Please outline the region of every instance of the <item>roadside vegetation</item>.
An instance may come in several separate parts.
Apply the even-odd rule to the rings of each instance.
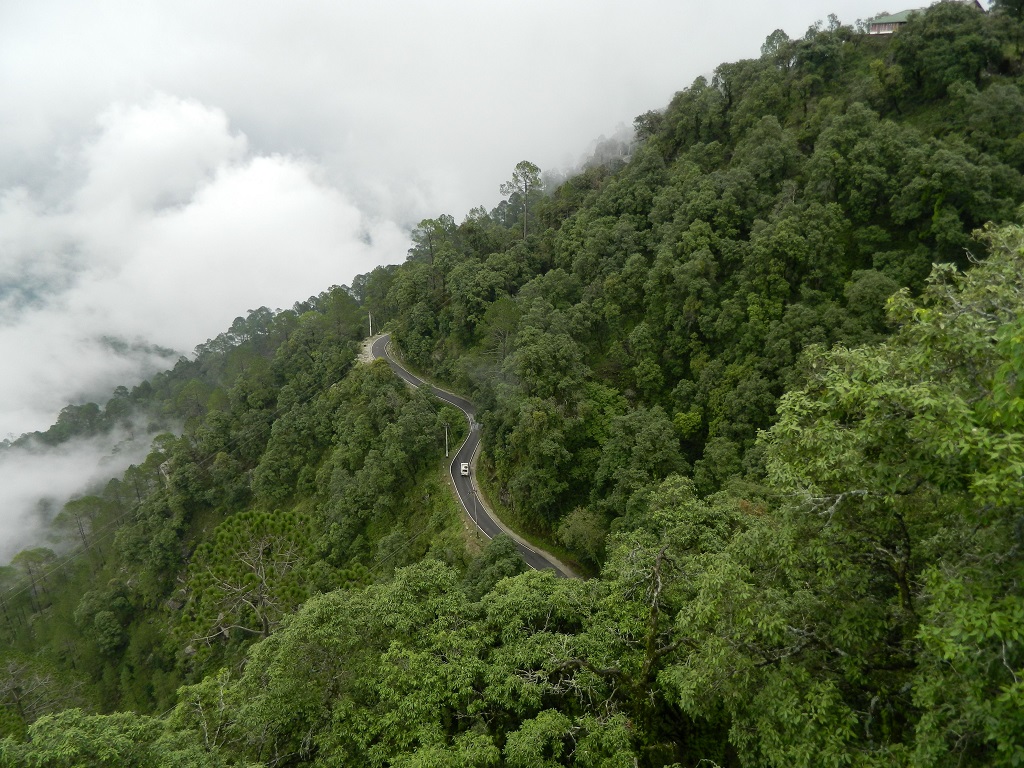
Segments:
[[[1024,467],[1024,86],[1019,8],[1002,2],[991,14],[946,1],[915,17],[894,37],[871,37],[830,21],[795,39],[773,32],[758,59],[725,64],[636,120],[636,138],[551,189],[532,162],[516,166],[496,208],[421,221],[409,257],[280,312],[255,311],[172,369],[105,405],[73,406],[45,439],[54,444],[132,415],[166,427],[146,461],[64,508],[53,523],[58,546],[25,550],[0,572],[0,765],[698,766],[988,766],[1024,764],[1024,516],[1020,490]],[[535,540],[557,543],[596,576],[572,581],[528,572],[505,538],[469,553],[457,509],[438,475],[446,424],[463,425],[460,414],[398,380],[384,363],[354,364],[368,312],[389,328],[408,363],[474,400],[483,429],[487,486]]]

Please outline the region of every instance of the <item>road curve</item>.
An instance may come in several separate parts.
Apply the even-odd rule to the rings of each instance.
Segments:
[[[373,340],[370,348],[373,358],[385,360],[396,374],[414,388],[427,386],[436,397],[460,409],[466,415],[470,428],[467,438],[455,453],[448,470],[458,498],[465,512],[484,535],[491,539],[500,533],[505,533],[510,536],[526,564],[535,570],[551,569],[558,577],[571,578],[577,577],[570,569],[551,555],[528,544],[496,518],[480,497],[476,484],[476,470],[475,457],[480,445],[480,428],[475,419],[475,408],[470,401],[426,383],[408,371],[392,358],[389,352],[390,334],[385,334]],[[471,476],[462,476],[458,469],[462,463],[470,464]]]

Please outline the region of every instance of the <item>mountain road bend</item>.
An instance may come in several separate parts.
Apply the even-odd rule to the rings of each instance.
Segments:
[[[467,438],[456,451],[449,467],[449,475],[457,496],[466,514],[480,531],[490,540],[500,533],[510,536],[526,564],[537,570],[552,569],[561,578],[577,578],[576,574],[567,566],[552,555],[529,544],[498,519],[483,500],[478,490],[476,479],[476,458],[480,445],[480,427],[475,418],[475,407],[470,401],[429,384],[408,371],[392,357],[389,333],[370,340],[369,347],[373,359],[384,359],[396,374],[414,388],[427,387],[438,398],[458,408],[466,415],[470,429]],[[469,475],[463,475],[460,468],[464,464],[469,464]]]

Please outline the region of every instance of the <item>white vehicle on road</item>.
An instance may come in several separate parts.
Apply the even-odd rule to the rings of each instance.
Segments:
[[[460,474],[463,476],[469,476],[470,472],[469,467],[469,463],[464,462],[460,464]]]

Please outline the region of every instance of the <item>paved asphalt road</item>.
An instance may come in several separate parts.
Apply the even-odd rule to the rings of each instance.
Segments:
[[[452,481],[463,508],[485,536],[492,538],[502,532],[502,528],[481,503],[474,482],[474,476],[461,476],[459,467],[463,463],[470,463],[471,471],[475,472],[474,456],[480,443],[480,428],[475,419],[475,408],[470,401],[427,384],[399,365],[388,353],[389,335],[383,335],[372,343],[372,357],[385,359],[396,374],[414,387],[429,386],[435,396],[457,407],[466,414],[470,427],[469,436],[456,452],[449,468]],[[553,569],[559,577],[571,577],[550,556],[513,537],[514,542],[525,562],[535,569]]]

